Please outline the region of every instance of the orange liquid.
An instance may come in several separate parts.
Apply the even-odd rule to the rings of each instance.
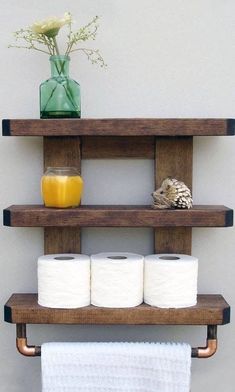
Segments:
[[[79,176],[59,176],[61,175],[49,176],[46,175],[42,177],[41,186],[42,196],[44,203],[46,207],[53,207],[62,208],[75,207],[79,205],[81,200],[81,197],[83,189],[83,179]]]

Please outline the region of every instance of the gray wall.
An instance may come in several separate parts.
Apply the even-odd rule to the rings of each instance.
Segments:
[[[234,0],[117,0],[69,0],[40,0],[1,0],[1,32],[0,37],[1,59],[1,115],[6,118],[38,118],[38,86],[49,74],[48,58],[42,54],[7,49],[11,32],[39,18],[71,10],[80,23],[86,23],[94,14],[102,15],[100,34],[94,44],[101,48],[108,66],[105,71],[89,65],[84,57],[75,55],[71,62],[72,76],[81,83],[83,103],[82,112],[84,117],[235,117],[235,96],[234,91],[235,71],[234,24],[235,4]],[[83,174],[85,181],[84,203],[150,203],[149,195],[153,188],[153,162],[143,160],[93,161],[83,161]],[[194,139],[194,199],[196,203],[224,204],[234,208],[235,170],[235,138],[201,138]],[[29,203],[40,203],[39,183],[42,172],[42,140],[38,138],[2,138],[0,143],[1,175],[0,199],[1,209],[12,204]],[[43,252],[43,233],[41,229],[18,229],[1,227],[0,241],[1,263],[1,307],[13,292],[36,292],[36,260]],[[234,229],[212,229],[193,230],[193,254],[200,259],[199,293],[222,293],[230,303],[235,305],[234,294]],[[193,327],[95,327],[31,326],[28,331],[32,344],[55,340],[85,340],[90,341],[135,340],[176,340],[189,342],[193,345],[203,344],[205,335],[205,328]],[[40,392],[40,359],[28,359],[18,355],[15,349],[15,326],[2,323],[0,331],[0,392]],[[234,326],[232,321],[231,325],[219,328],[219,352],[212,360],[194,360],[192,368],[192,391],[234,391]],[[108,250],[129,251],[147,254],[152,252],[152,242],[151,229],[85,229],[82,236],[83,251],[88,253]]]

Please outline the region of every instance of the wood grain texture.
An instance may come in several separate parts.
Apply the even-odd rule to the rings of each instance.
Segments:
[[[156,138],[156,188],[158,188],[161,184],[164,179],[169,176],[176,178],[183,181],[192,189],[192,170],[193,142],[193,137],[167,137],[165,138]]]
[[[75,167],[81,170],[81,162],[80,141],[80,137],[44,137],[44,168],[51,167]]]
[[[193,142],[193,137],[177,137],[169,138],[171,137],[156,138],[156,148],[155,169],[156,177],[155,179],[156,189],[159,188],[162,182],[166,177],[170,176],[185,182],[188,187],[192,189]],[[192,238],[192,229],[183,223],[184,227],[172,228],[162,228],[155,230],[155,253],[174,253],[191,254]]]
[[[129,158],[150,159],[154,159],[155,153],[155,140],[154,136],[127,136],[123,137],[117,136],[85,136],[81,138],[82,140],[82,159],[106,159]]]
[[[234,135],[235,131],[235,120],[231,119],[159,119],[153,118],[145,119],[139,118],[131,119],[126,118],[122,119],[49,119],[44,120],[36,119],[19,119],[3,120],[3,136],[86,136],[90,135],[97,136],[186,136],[217,136]]]
[[[5,306],[5,321],[12,323],[39,324],[107,324],[112,325],[116,324],[137,325],[219,325],[229,323],[230,319],[230,307],[221,295],[199,295],[197,305],[193,307],[177,309],[165,309],[154,307],[144,304],[137,307],[117,309],[109,308],[102,308],[91,306],[75,309],[52,309],[40,306],[37,302],[37,294],[13,294]]]
[[[192,239],[192,231],[191,227],[161,227],[155,230],[155,253],[169,253],[184,254],[191,255]]]
[[[68,137],[64,138],[60,137],[44,137],[44,170],[48,167],[76,167],[80,172],[81,168],[81,160],[80,137]],[[81,249],[80,232],[80,227],[46,227],[44,230],[44,250],[45,254],[64,253],[80,253]]]
[[[44,248],[45,254],[64,253],[81,253],[81,248],[80,231],[79,227],[45,227],[44,230]]]
[[[4,210],[4,225],[16,227],[72,227],[76,226],[91,227],[187,227],[219,227],[232,226],[233,220],[233,211],[225,206],[195,206],[189,210],[154,210],[148,206],[126,206],[122,205],[106,206],[101,205],[97,206],[81,206],[77,208],[65,209],[47,208],[40,205],[15,205]]]

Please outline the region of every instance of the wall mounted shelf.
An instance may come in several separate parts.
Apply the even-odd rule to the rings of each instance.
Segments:
[[[192,188],[193,136],[230,136],[235,134],[235,119],[66,119],[50,120],[28,119],[3,120],[3,136],[43,136],[44,167],[55,166],[75,166],[81,170],[81,158],[148,158],[155,160],[155,188],[159,187],[163,179],[170,175],[183,181]],[[16,227],[44,227],[44,244],[45,254],[58,253],[80,253],[80,227],[153,227],[155,235],[154,253],[180,253],[191,254],[192,227],[228,227],[233,225],[233,210],[223,206],[195,206],[189,210],[154,210],[149,206],[84,206],[74,209],[49,209],[39,205],[17,205],[4,209],[4,225]],[[119,309],[98,308],[93,306],[76,309],[51,309],[42,307],[37,304],[37,294],[13,294],[5,306],[5,321],[17,325],[17,348],[22,355],[33,356],[40,355],[40,346],[27,346],[26,324],[101,324],[150,325],[207,325],[207,346],[202,348],[192,348],[192,357],[208,358],[215,353],[217,346],[217,325],[230,323],[230,307],[221,295],[199,295],[197,306],[181,309],[160,309],[143,304],[135,308]]]
[[[153,307],[144,304],[137,307],[123,309],[101,308],[90,306],[84,308],[72,309],[53,309],[40,306],[37,302],[37,294],[13,294],[5,306],[5,321],[10,323],[19,324],[23,323],[28,324],[107,324],[112,325],[116,324],[135,325],[220,325],[230,323],[230,307],[221,295],[199,295],[197,305],[189,308],[173,309],[165,309]]]
[[[19,227],[75,226],[86,227],[173,227],[227,227],[233,225],[233,210],[223,206],[195,206],[191,209],[187,210],[155,210],[148,206],[128,206],[122,205],[116,206],[80,206],[79,208],[67,209],[46,208],[40,205],[15,205],[4,210],[4,225],[8,226]]]

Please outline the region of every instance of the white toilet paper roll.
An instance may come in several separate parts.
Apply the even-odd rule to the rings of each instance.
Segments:
[[[177,308],[194,306],[197,302],[197,288],[198,266],[198,259],[189,255],[177,254],[153,254],[145,257],[144,280],[144,302],[150,305],[162,308]]]
[[[110,252],[108,253],[102,253],[91,256],[91,303],[96,306],[104,307],[123,308],[137,306],[143,302],[143,269],[144,257],[138,254],[114,252]]]
[[[76,254],[52,254],[50,255],[46,255],[39,257],[38,262],[38,303],[43,306],[53,308],[75,308],[87,306],[90,304],[90,257],[86,255]]]

